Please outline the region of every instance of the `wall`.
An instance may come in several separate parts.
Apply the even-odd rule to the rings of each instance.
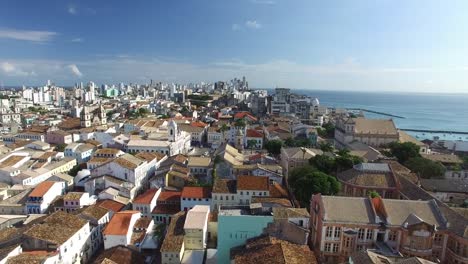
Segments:
[[[218,263],[229,263],[230,257],[230,248],[243,245],[247,239],[261,235],[266,226],[273,221],[273,216],[256,216],[246,215],[232,216],[218,215],[218,232],[217,257]]]

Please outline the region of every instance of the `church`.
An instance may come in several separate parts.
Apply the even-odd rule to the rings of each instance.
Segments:
[[[105,111],[101,104],[98,106],[83,106],[83,108],[80,114],[80,124],[82,128],[86,128],[94,126],[106,125],[107,123],[107,116]]]

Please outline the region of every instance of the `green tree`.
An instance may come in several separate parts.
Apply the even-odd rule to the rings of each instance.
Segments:
[[[64,152],[65,148],[66,148],[67,144],[59,144],[53,149],[56,151],[60,152]]]
[[[224,141],[225,137],[225,133],[228,129],[229,131],[229,128],[227,124],[225,123],[220,127],[220,131],[222,132],[222,141]]]
[[[333,151],[333,147],[332,144],[331,144],[328,142],[321,142],[319,145],[320,149],[325,152],[331,152]]]
[[[308,207],[310,199],[312,194],[320,193],[324,195],[333,195],[339,192],[340,188],[340,183],[336,179],[336,178],[325,173],[318,171],[311,167],[303,167],[292,171],[289,178],[289,184],[297,200],[304,206]]]
[[[322,125],[322,127],[317,129],[317,132],[320,137],[327,138],[334,138],[334,136],[335,126],[331,123],[326,123]]]
[[[309,160],[309,164],[318,170],[325,173],[330,174],[331,174],[335,173],[337,168],[336,163],[334,158],[324,155],[315,155],[317,156],[313,157]]]
[[[417,157],[420,157],[420,147],[415,144],[411,142],[407,142],[401,143],[397,142],[393,142],[389,144],[390,153],[395,157],[396,157],[399,162],[403,164],[409,160],[409,159]]]
[[[270,154],[274,155],[278,155],[281,153],[281,149],[283,145],[282,141],[278,140],[270,140],[265,144],[265,148],[267,149]]]
[[[373,190],[368,192],[368,196],[372,198],[380,197],[380,195],[377,191]]]
[[[78,174],[77,173],[81,170],[81,168],[79,164],[77,165],[76,165],[67,173],[70,175],[74,177]]]
[[[417,173],[420,177],[428,179],[431,178],[443,178],[443,177],[445,173],[446,169],[441,163],[435,162],[425,158],[421,157],[413,157],[408,160],[404,165],[409,168],[409,169],[415,173]]]
[[[287,138],[284,142],[285,146],[291,147],[295,147],[295,142],[293,138],[291,137]]]
[[[246,127],[246,123],[244,119],[238,119],[234,122],[234,126],[237,127],[243,128]]]
[[[252,140],[247,140],[247,148],[250,149],[251,149],[251,153],[252,153],[254,148],[256,147],[257,143],[257,141],[255,140],[250,139]]]

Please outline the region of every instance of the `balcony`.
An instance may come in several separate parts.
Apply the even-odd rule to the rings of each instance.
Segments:
[[[407,246],[403,246],[402,248],[403,250],[412,254],[423,255],[431,255],[432,253],[432,248],[426,249],[419,249],[411,248]]]

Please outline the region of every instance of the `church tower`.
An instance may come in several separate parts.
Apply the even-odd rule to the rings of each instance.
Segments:
[[[88,110],[86,106],[83,106],[83,108],[80,115],[80,124],[82,128],[92,127],[91,126],[91,115]]]
[[[103,107],[102,104],[99,104],[99,108],[98,109],[97,114],[100,119],[101,123],[101,125],[106,125],[107,123],[107,117],[106,112],[105,112]]]
[[[171,119],[169,122],[168,127],[168,139],[170,142],[174,142],[177,141],[178,132],[178,128],[176,123],[175,121]]]
[[[244,148],[244,136],[243,129],[241,128],[235,128],[237,129],[235,139],[235,147],[240,151],[242,151]]]

